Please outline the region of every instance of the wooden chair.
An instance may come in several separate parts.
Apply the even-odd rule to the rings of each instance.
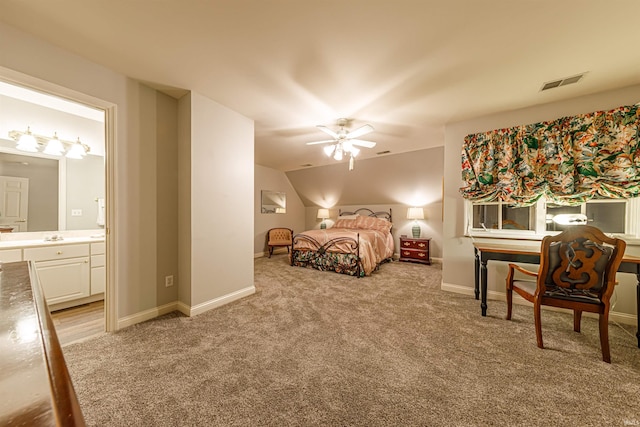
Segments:
[[[287,247],[287,252],[289,252],[289,247],[292,247],[293,230],[288,228],[273,228],[268,230],[267,237],[267,242],[269,254],[269,259],[272,254],[275,247]]]
[[[610,354],[608,334],[608,320],[610,305],[610,299],[616,284],[616,272],[622,260],[626,246],[623,240],[609,237],[595,227],[575,224],[556,236],[545,236],[542,241],[540,263],[538,272],[531,272],[513,264],[509,264],[509,270],[506,281],[507,305],[507,320],[511,320],[512,310],[512,292],[514,291],[534,305],[535,328],[538,348],[543,348],[541,324],[541,306],[545,305],[574,310],[574,331],[580,332],[581,316],[583,311],[599,314],[599,328],[602,356],[605,362],[610,363]],[[523,280],[514,278],[516,271],[535,277],[535,280]]]

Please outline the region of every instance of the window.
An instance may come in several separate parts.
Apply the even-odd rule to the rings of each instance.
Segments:
[[[471,213],[470,221],[471,231],[479,232],[480,231],[499,230],[507,232],[524,231],[539,234],[548,234],[562,231],[568,226],[553,220],[560,215],[570,215],[586,218],[587,224],[594,226],[607,233],[631,236],[637,237],[639,231],[634,218],[638,218],[640,210],[640,198],[633,199],[593,199],[581,205],[575,206],[561,206],[541,200],[536,205],[529,207],[515,207],[501,202],[481,203],[470,202],[471,209],[467,211]]]
[[[581,214],[586,216],[588,224],[598,228],[608,233],[627,234],[625,226],[627,207],[627,200],[592,200],[579,206],[560,206],[552,204],[548,204],[546,210],[546,231],[563,231],[568,226],[556,223],[553,218],[560,214]]]
[[[473,228],[478,229],[518,230],[534,230],[535,223],[531,220],[535,217],[535,207],[516,207],[499,202],[473,204]]]

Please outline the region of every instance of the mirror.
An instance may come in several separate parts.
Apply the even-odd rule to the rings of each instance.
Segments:
[[[98,229],[103,227],[98,223],[99,199],[104,200],[104,156],[87,155],[84,159],[78,160],[23,153],[18,154],[5,145],[14,143],[6,140],[0,142],[0,182],[18,179],[29,181],[25,193],[26,218],[21,218],[18,225],[8,217],[9,206],[3,206],[7,197],[0,201],[0,225],[12,223],[13,232],[27,232]],[[4,188],[0,188],[0,193],[4,193]],[[12,200],[20,200],[20,196]]]
[[[0,173],[0,225],[7,225],[14,232],[44,232],[74,230],[99,230],[104,227],[105,163],[105,111],[85,104],[0,80]],[[69,145],[80,140],[88,149],[89,154],[80,159],[73,159],[62,156],[43,154],[46,144],[54,135]],[[17,151],[15,132],[29,131],[39,142],[35,152]]]
[[[267,190],[261,190],[261,213],[286,213],[286,193],[284,192],[271,191]]]

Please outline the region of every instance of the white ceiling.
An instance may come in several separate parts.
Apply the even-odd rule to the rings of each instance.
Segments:
[[[444,124],[496,112],[525,107],[640,83],[640,0],[214,0],[206,1],[184,0],[0,0],[0,20],[112,69],[155,86],[197,91],[255,121],[255,163],[285,171],[299,169],[305,164],[316,166],[335,162],[325,157],[320,146],[306,146],[306,142],[327,138],[314,125],[332,126],[339,117],[354,118],[353,127],[370,122],[377,130],[364,138],[379,143],[374,149],[363,149],[359,158],[375,157],[377,152],[388,150],[397,153],[443,145]],[[588,72],[579,84],[539,92],[544,82]]]

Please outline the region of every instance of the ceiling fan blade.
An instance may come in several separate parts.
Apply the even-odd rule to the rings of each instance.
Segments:
[[[332,130],[327,127],[322,125],[318,125],[317,128],[321,130],[334,138],[338,139],[338,133]]]
[[[328,143],[334,143],[337,141],[333,140],[325,140],[321,141],[317,141],[311,142],[306,143],[306,145],[312,145]]]
[[[372,148],[376,146],[376,143],[374,142],[362,140],[355,139],[351,139],[350,141],[352,144],[353,145],[360,146],[368,148]]]
[[[356,138],[372,132],[374,129],[371,125],[367,124],[366,124],[348,133],[346,136],[349,139]]]

